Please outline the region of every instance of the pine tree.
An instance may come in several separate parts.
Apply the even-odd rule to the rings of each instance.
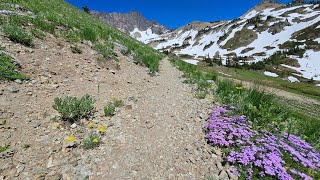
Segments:
[[[82,8],[84,12],[85,12],[89,14],[90,14],[90,10],[89,10],[88,6],[83,6]]]

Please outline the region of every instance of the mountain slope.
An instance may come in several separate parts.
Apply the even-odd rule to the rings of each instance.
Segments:
[[[152,21],[148,20],[142,16],[139,12],[133,11],[129,13],[107,13],[103,12],[91,11],[90,14],[91,14],[104,22],[125,32],[129,34],[133,37],[145,43],[146,43],[150,42],[147,40],[158,36],[168,31],[166,27],[161,25],[155,21]]]
[[[204,22],[193,22],[174,31],[149,39],[150,45],[159,50],[172,52],[176,54],[185,55],[197,59],[201,59],[207,56],[216,58],[221,56],[223,64],[227,64],[227,59],[239,65],[246,63],[258,62],[271,57],[272,65],[277,65],[277,67],[271,66],[266,69],[282,76],[301,79],[311,79],[320,81],[320,62],[318,58],[320,54],[320,9],[319,5],[308,4],[300,5],[287,5],[271,2],[273,1],[264,1],[239,18],[230,21]],[[274,54],[280,50],[284,58],[274,61]]]

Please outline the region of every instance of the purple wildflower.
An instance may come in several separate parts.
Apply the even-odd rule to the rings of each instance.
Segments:
[[[250,179],[253,174],[253,168],[257,168],[261,171],[257,174],[262,177],[268,175],[283,180],[289,180],[293,179],[290,174],[297,175],[304,179],[310,179],[312,178],[303,173],[292,169],[287,172],[282,152],[284,151],[289,154],[295,161],[302,164],[303,166],[320,171],[320,153],[307,143],[301,140],[299,137],[285,133],[280,137],[265,130],[259,131],[254,130],[247,124],[245,116],[235,117],[237,116],[226,116],[227,109],[222,107],[216,107],[213,111],[207,125],[205,127],[208,131],[206,135],[207,139],[214,145],[231,148],[226,160],[232,164],[236,164],[240,166],[247,166],[251,167],[247,169],[248,175],[247,179]],[[237,171],[233,170],[233,173],[240,175]]]

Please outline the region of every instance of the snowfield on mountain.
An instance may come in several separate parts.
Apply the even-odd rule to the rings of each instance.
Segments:
[[[221,55],[225,66],[227,57],[238,56],[249,57],[248,63],[261,61],[269,57],[278,51],[284,51],[289,49],[285,44],[294,43],[299,44],[298,48],[305,48],[306,51],[302,57],[292,56],[290,58],[298,61],[300,67],[295,67],[284,64],[281,66],[294,70],[293,75],[309,79],[320,80],[320,50],[319,46],[320,40],[320,9],[319,5],[306,4],[304,5],[287,5],[264,1],[260,4],[242,16],[231,21],[221,21],[209,23],[205,22],[198,22],[192,23],[173,31],[156,36],[152,31],[146,32],[135,29],[131,34],[140,32],[142,38],[136,38],[144,43],[148,43],[156,49],[163,51],[175,52],[175,54],[192,56],[195,59],[201,59],[208,56],[213,57],[217,52]]]

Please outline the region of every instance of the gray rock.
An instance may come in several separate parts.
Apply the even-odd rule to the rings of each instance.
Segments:
[[[228,175],[226,171],[222,170],[223,171],[220,171],[219,175],[219,179],[224,180],[228,180],[229,179]]]
[[[25,166],[21,165],[23,164],[18,164],[16,168],[17,170],[16,174],[17,172],[16,176],[19,176],[21,172],[25,169]]]
[[[209,175],[211,176],[207,177],[207,179],[214,180],[219,180],[219,176],[216,174],[212,174],[214,175]]]
[[[13,82],[19,83],[17,84],[22,84],[22,81],[20,79],[17,79]]]
[[[74,122],[70,127],[73,129],[75,129],[77,126],[76,122],[75,124]]]
[[[13,85],[12,87],[8,87],[8,91],[12,93],[18,93],[19,91],[20,90],[15,87]]]
[[[73,141],[71,142],[65,142],[63,146],[65,148],[75,148],[76,147],[76,143]]]
[[[104,22],[112,26],[122,30],[126,32],[132,32],[137,27],[140,31],[144,31],[150,28],[151,28],[152,32],[158,34],[162,34],[168,31],[167,27],[161,25],[155,21],[152,21],[148,20],[141,15],[141,13],[134,11],[129,12],[131,13],[107,13],[94,11],[90,11],[90,14],[98,18]],[[134,34],[134,36],[142,36],[139,34]]]

